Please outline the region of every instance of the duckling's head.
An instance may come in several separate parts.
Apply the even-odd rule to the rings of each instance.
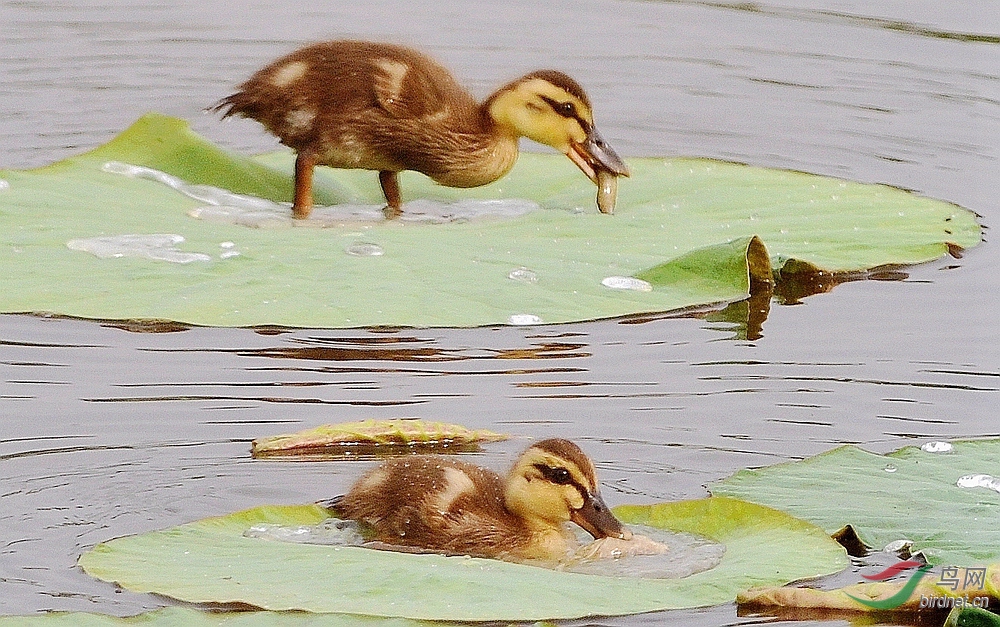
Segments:
[[[630,175],[627,166],[598,133],[594,125],[590,101],[583,89],[575,80],[560,71],[540,70],[531,73],[501,88],[486,100],[485,106],[490,116],[497,125],[510,135],[522,136],[554,148],[565,154],[597,185],[600,170],[623,176]]]
[[[611,537],[630,539],[632,535],[611,512],[600,496],[593,463],[576,445],[566,439],[547,439],[534,444],[523,453],[508,476],[505,489],[505,504],[508,510],[522,518],[534,529],[555,528],[568,521],[576,523],[595,538]]]

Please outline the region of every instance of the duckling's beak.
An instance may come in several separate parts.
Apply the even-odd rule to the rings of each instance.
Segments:
[[[613,537],[628,540],[632,538],[632,533],[615,517],[597,492],[591,493],[585,494],[585,501],[582,507],[571,512],[571,520],[589,533],[596,539],[607,537]]]
[[[620,176],[629,176],[628,167],[612,148],[607,144],[594,127],[591,127],[583,142],[571,142],[567,155],[594,183],[599,185],[597,173],[600,169]]]

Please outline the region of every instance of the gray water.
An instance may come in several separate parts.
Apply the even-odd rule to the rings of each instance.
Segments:
[[[126,615],[162,606],[164,599],[115,591],[73,567],[80,552],[100,541],[267,503],[304,503],[340,493],[364,470],[358,462],[253,462],[247,453],[252,438],[348,419],[418,416],[535,437],[571,437],[595,458],[607,501],[612,505],[702,497],[705,484],[744,468],[806,457],[848,442],[879,452],[932,440],[999,435],[998,253],[989,241],[958,260],[949,258],[910,270],[906,280],[849,283],[790,307],[773,302],[759,338],[734,324],[695,318],[657,318],[639,325],[613,321],[527,328],[290,331],[176,327],[159,334],[127,325],[12,315],[0,319],[0,615],[76,609]],[[1000,177],[1000,10],[990,2],[792,0],[730,5],[705,1],[643,2],[601,0],[474,3],[438,0],[430,3],[100,2],[4,2],[0,7],[0,167],[40,166],[101,144],[148,110],[189,118],[197,131],[235,150],[254,154],[277,144],[253,122],[220,120],[201,111],[266,62],[304,42],[350,36],[414,44],[437,56],[478,95],[533,68],[552,67],[569,72],[588,88],[602,132],[622,155],[706,156],[900,186],[971,208],[989,225],[997,222],[996,182]],[[611,624],[721,625],[758,623],[728,606],[600,621]],[[473,460],[502,470],[528,439],[488,447]]]

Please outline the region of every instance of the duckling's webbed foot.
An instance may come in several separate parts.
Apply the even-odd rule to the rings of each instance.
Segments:
[[[294,200],[292,209],[294,219],[307,219],[313,208],[312,186],[314,169],[317,163],[317,158],[312,152],[304,151],[298,153],[295,164]]]
[[[383,210],[386,219],[393,219],[397,218],[402,214],[401,205],[401,197],[398,179],[398,173],[391,171],[379,171],[379,178],[380,184],[387,203],[386,207]]]

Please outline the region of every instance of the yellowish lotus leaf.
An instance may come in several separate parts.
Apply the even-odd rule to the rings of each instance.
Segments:
[[[398,448],[426,450],[455,449],[469,450],[481,443],[507,440],[510,435],[484,430],[471,430],[460,425],[414,419],[393,419],[377,420],[369,420],[325,425],[293,433],[255,439],[252,443],[252,456],[257,457],[287,455],[342,455],[360,453],[387,452]]]
[[[782,610],[828,610],[844,612],[939,612],[942,608],[928,605],[927,599],[958,598],[958,604],[973,603],[975,599],[989,599],[979,602],[989,607],[1000,607],[1000,597],[997,585],[1000,581],[1000,564],[993,564],[987,568],[985,584],[967,581],[965,577],[956,577],[957,585],[949,585],[943,572],[929,572],[926,577],[915,584],[911,583],[913,576],[892,581],[860,583],[833,590],[823,590],[806,587],[755,587],[738,594],[737,601],[740,609],[752,612],[778,613]]]

